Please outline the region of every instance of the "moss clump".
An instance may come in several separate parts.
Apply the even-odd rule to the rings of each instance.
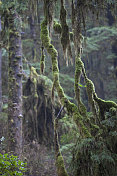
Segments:
[[[35,68],[32,66],[30,68],[30,78],[38,78],[39,77],[38,73],[37,73]]]
[[[116,115],[117,111],[117,108],[113,107],[109,109],[109,111],[112,115],[112,116]]]
[[[62,30],[61,24],[55,21],[54,22],[53,28],[54,30],[57,34],[61,34]]]
[[[73,114],[73,119],[78,127],[80,133],[82,137],[86,137],[89,138],[91,137],[91,135],[88,129],[84,124],[83,122],[83,118],[79,112],[77,111],[76,110]]]
[[[99,107],[100,118],[103,120],[105,119],[105,112],[108,112],[112,110],[113,108],[114,112],[117,111],[117,104],[115,102],[111,101],[107,101],[103,100],[100,98],[98,98],[96,94],[94,94],[94,98],[97,103]]]
[[[61,154],[57,157],[56,163],[57,171],[57,175],[60,176],[68,176],[68,175],[65,169],[63,158]]]
[[[43,44],[45,48],[49,48],[48,47],[50,43],[50,39],[48,33],[47,25],[47,21],[45,18],[41,24],[41,39]]]

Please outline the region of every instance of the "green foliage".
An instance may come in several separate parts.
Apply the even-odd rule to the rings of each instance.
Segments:
[[[15,7],[19,13],[20,12],[23,11],[27,9],[28,1],[28,0],[23,1],[21,0],[2,0],[1,8],[4,10],[13,6],[15,6]]]
[[[107,26],[102,26],[104,27],[98,27],[92,28],[88,30],[87,31],[87,37],[88,35],[87,39],[86,44],[87,42],[86,48],[84,50],[84,54],[85,52],[87,53],[91,53],[91,52],[100,50],[100,46],[101,47],[103,46],[99,44],[102,43],[105,41],[105,40],[110,42],[110,40],[113,40],[113,37],[117,37],[117,31],[115,27],[111,28]]]
[[[23,174],[26,170],[26,163],[25,163],[18,159],[18,157],[13,155],[8,155],[7,153],[5,154],[0,154],[0,175],[3,176],[11,176],[15,175],[18,176],[22,176]]]
[[[72,167],[73,175],[76,176],[78,175],[83,176],[89,176],[93,175],[100,176],[100,175],[105,176],[115,176],[117,172],[117,165],[116,167],[117,161],[117,156],[116,152],[117,138],[116,128],[117,124],[116,115],[116,110],[115,108],[111,108],[109,112],[106,115],[106,119],[100,122],[100,129],[98,135],[98,137],[95,137],[82,139],[79,137],[78,136],[77,141],[75,145],[74,144],[73,155]]]
[[[75,145],[75,137],[79,137],[79,135],[77,127],[75,123],[72,118],[71,118],[66,115],[67,116],[65,116],[61,119],[59,120],[61,132],[62,133],[61,140],[60,140],[62,145],[72,143],[72,144],[74,143]]]

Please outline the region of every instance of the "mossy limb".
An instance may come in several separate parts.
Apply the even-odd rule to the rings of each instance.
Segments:
[[[84,116],[86,116],[86,108],[82,101],[81,102],[80,88],[79,86],[81,74],[82,73],[82,69],[84,66],[83,62],[81,60],[80,56],[77,56],[75,60],[75,97],[77,101],[80,114]]]
[[[30,68],[30,78],[38,78],[39,77],[38,73],[37,73],[35,68],[32,66]]]
[[[72,103],[69,101],[67,99],[61,86],[59,82],[59,72],[58,63],[57,59],[58,53],[54,46],[50,43],[49,32],[47,27],[47,23],[46,19],[44,19],[41,25],[41,38],[43,45],[47,50],[47,51],[50,55],[52,60],[52,67],[53,75],[54,85],[58,93],[58,95],[63,106],[65,106],[67,108],[68,112],[72,114],[73,112],[73,108],[74,110],[76,106],[76,108],[75,113],[76,111],[78,112],[77,106]],[[85,136],[85,131],[86,133],[86,137],[87,135],[87,134],[86,130],[82,130]],[[82,122],[81,127],[81,128],[85,129],[85,128]],[[77,124],[81,122],[80,121],[78,122],[77,120]],[[78,117],[79,119],[79,116]]]
[[[116,114],[117,108],[117,104],[115,102],[111,101],[106,101],[100,98],[99,99],[95,93],[94,95],[94,99],[97,103],[99,107],[100,118],[103,120],[105,119],[105,112],[107,112],[112,111],[112,107],[113,109]]]

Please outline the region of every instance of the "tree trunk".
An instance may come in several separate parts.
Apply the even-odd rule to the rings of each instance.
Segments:
[[[2,75],[1,77],[2,69],[2,50],[0,45],[0,114],[2,110]],[[1,40],[1,29],[2,31],[1,24],[1,15],[0,18],[0,42]]]
[[[36,40],[35,27],[35,21],[33,15],[31,15],[30,18],[30,24],[31,36],[33,41],[32,54],[32,58],[35,62],[37,60],[36,55]]]
[[[8,103],[8,133],[9,141],[8,143],[9,151],[16,155],[21,156],[22,148],[22,54],[21,35],[21,21],[19,16],[16,12],[13,6],[9,10],[9,20],[8,18],[9,26],[9,66],[8,85],[8,90],[9,94]]]

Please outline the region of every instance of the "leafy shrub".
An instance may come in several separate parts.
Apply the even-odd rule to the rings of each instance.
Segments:
[[[25,163],[18,159],[18,157],[13,155],[8,155],[7,153],[5,154],[0,154],[0,175],[3,176],[14,176],[14,175],[18,176],[22,176],[23,174],[26,170],[26,163]]]

